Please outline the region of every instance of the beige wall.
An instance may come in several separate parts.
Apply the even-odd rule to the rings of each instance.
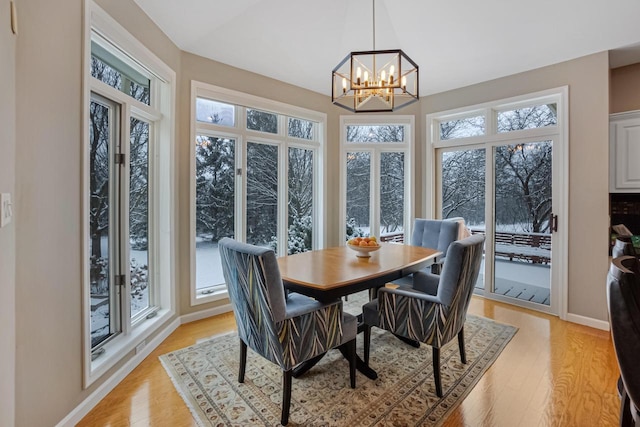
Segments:
[[[15,421],[15,347],[16,343],[15,326],[15,292],[16,288],[15,271],[16,220],[0,229],[0,397],[0,426],[13,426]],[[15,155],[16,143],[15,120],[15,76],[16,54],[16,37],[11,30],[9,15],[10,5],[9,0],[0,0],[0,59],[0,137],[0,193],[10,193],[15,199]]]
[[[82,375],[81,362],[80,199],[80,164],[81,36],[82,9],[80,1],[53,2],[21,1],[17,58],[17,95],[16,208],[18,213],[16,235],[16,328],[17,341],[16,364],[16,424],[20,426],[56,424],[78,401]],[[38,411],[33,408],[33,401],[38,402]],[[55,21],[60,25],[48,25]]]
[[[422,100],[424,114],[451,109],[567,85],[569,86],[569,195],[568,218],[560,218],[560,227],[569,227],[568,306],[569,313],[601,320],[607,320],[605,284],[608,261],[608,145],[609,82],[608,55],[604,52],[563,63],[427,97]]]
[[[610,97],[611,101],[610,106],[610,113],[616,113],[628,111],[640,110],[640,63],[614,69],[611,70],[610,88],[611,92]]]

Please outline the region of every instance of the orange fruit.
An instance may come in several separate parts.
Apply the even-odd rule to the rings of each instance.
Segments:
[[[379,246],[378,245],[377,242],[373,241],[370,241],[368,244],[368,246],[375,247]]]
[[[368,237],[366,237],[362,239],[364,240],[364,241],[368,243],[370,240],[370,238]]]
[[[360,241],[359,244],[359,246],[368,246],[368,243],[364,241]]]

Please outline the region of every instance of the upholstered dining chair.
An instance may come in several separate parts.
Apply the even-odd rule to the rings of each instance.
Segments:
[[[355,317],[343,312],[342,301],[323,303],[296,293],[286,295],[275,254],[270,249],[239,242],[229,238],[223,238],[218,242],[223,271],[238,330],[240,342],[240,363],[238,381],[243,384],[245,374],[247,347],[280,367],[283,372],[283,390],[281,424],[286,426],[289,416],[293,368],[338,346],[344,346],[349,360],[351,388],[355,388],[355,373],[356,365],[355,340],[357,329],[357,321]]]
[[[458,238],[458,233],[459,223],[456,221],[444,220],[422,219],[415,219],[410,243],[414,246],[420,246],[435,249],[442,252],[442,256],[439,257],[432,266],[432,273],[439,273],[445,261],[450,244]]]
[[[637,258],[630,256],[622,256],[612,260],[607,279],[607,299],[612,338],[622,380],[621,395],[620,426],[640,426],[640,366],[637,361],[640,353],[640,278]]]
[[[438,220],[415,218],[414,225],[409,244],[413,246],[419,246],[438,250],[443,254],[435,259],[434,263],[423,271],[430,271],[435,274],[439,274],[445,261],[449,245],[458,238],[459,232],[459,222],[452,220]],[[395,284],[411,286],[413,280],[411,275],[393,281]]]
[[[413,286],[383,287],[378,290],[377,298],[363,306],[364,336],[364,362],[369,363],[371,330],[373,326],[390,331],[397,335],[432,346],[434,376],[437,397],[443,397],[440,373],[440,348],[457,335],[461,360],[466,364],[466,357],[464,343],[464,326],[467,311],[479,271],[482,259],[484,236],[474,235],[454,242],[448,247],[447,260],[440,275],[420,271],[413,275]]]

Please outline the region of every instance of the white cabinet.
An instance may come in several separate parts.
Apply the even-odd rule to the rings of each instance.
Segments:
[[[614,114],[610,115],[610,192],[636,192],[640,193],[640,111],[633,111],[624,113]]]

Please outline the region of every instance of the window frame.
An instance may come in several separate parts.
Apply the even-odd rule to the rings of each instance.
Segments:
[[[83,288],[83,387],[87,388],[117,364],[126,358],[165,324],[176,312],[175,295],[174,224],[175,220],[174,205],[174,127],[176,82],[176,73],[150,51],[92,0],[85,0],[83,47],[83,168],[82,189],[83,219],[82,266]],[[149,281],[155,289],[149,293],[151,307],[131,318],[130,275],[129,268],[124,268],[126,286],[121,295],[121,333],[98,345],[106,351],[92,361],[91,328],[91,308],[89,274],[89,202],[90,196],[89,175],[89,110],[92,94],[103,97],[120,106],[118,137],[126,160],[123,167],[122,194],[119,210],[123,213],[118,240],[128,242],[129,224],[128,218],[130,119],[135,118],[149,123],[148,164],[148,199]],[[91,76],[90,69],[92,39],[132,67],[150,78],[151,105],[147,105]],[[129,266],[128,244],[126,249],[121,252],[120,264]]]
[[[369,152],[371,156],[371,175],[370,197],[371,203],[369,212],[370,234],[374,235],[379,237],[380,225],[380,166],[381,152],[403,152],[405,161],[404,182],[404,237],[411,236],[414,211],[414,198],[412,197],[415,180],[414,176],[415,120],[414,116],[408,115],[340,115],[340,193],[338,241],[341,246],[346,244],[345,234],[346,226],[346,183],[347,179],[346,160],[347,153],[354,152]],[[383,143],[377,142],[368,143],[347,141],[347,126],[356,126],[377,125],[404,125],[404,141]]]
[[[225,284],[217,284],[209,287],[203,291],[196,289],[196,253],[195,242],[196,230],[195,137],[202,134],[216,137],[223,136],[236,139],[236,169],[242,168],[242,176],[236,176],[235,189],[237,197],[241,197],[234,210],[236,239],[246,242],[246,202],[247,197],[246,168],[246,149],[249,142],[273,145],[278,146],[278,242],[288,242],[288,159],[289,147],[303,148],[313,150],[313,168],[314,204],[312,213],[313,227],[313,249],[322,248],[326,239],[326,231],[323,219],[326,214],[326,187],[325,160],[327,155],[326,138],[327,114],[267,99],[198,81],[192,79],[190,103],[190,234],[190,305],[194,306],[229,298]],[[234,126],[225,126],[196,121],[196,98],[203,98],[234,105],[235,109]],[[277,115],[278,134],[274,134],[247,128],[247,108]],[[289,118],[311,121],[315,123],[311,140],[298,138],[288,135],[288,122]],[[286,256],[286,245],[278,244],[277,256]]]

